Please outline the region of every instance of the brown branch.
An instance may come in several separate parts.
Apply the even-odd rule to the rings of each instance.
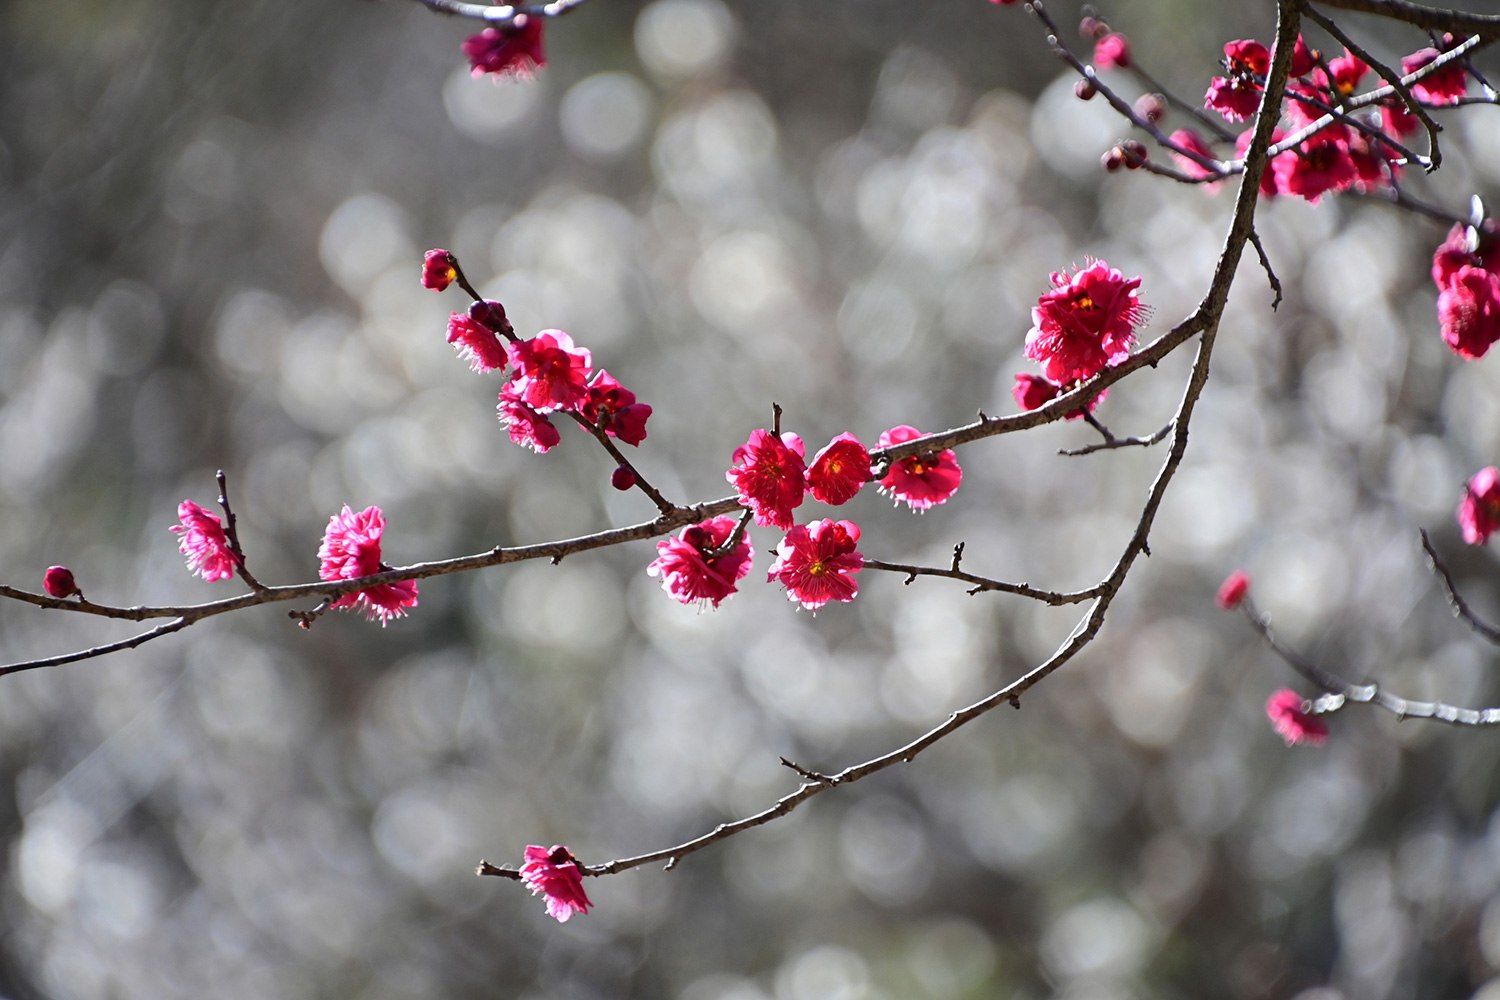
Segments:
[[[1474,632],[1493,644],[1500,645],[1500,629],[1479,619],[1459,592],[1449,570],[1440,558],[1424,528],[1419,532],[1422,545],[1432,568],[1444,587],[1448,601],[1456,616],[1468,625]]]
[[[490,24],[506,24],[521,15],[541,17],[556,17],[568,13],[582,4],[586,0],[557,0],[542,4],[491,5],[467,2],[463,0],[416,0],[422,5],[439,14],[482,20]]]
[[[973,585],[968,593],[972,595],[984,592],[999,592],[1025,597],[1052,606],[1062,606],[1080,603],[1096,598],[1099,594],[1098,587],[1076,592],[1061,592],[1039,589],[1026,584],[1010,583],[980,576],[960,570],[955,566],[951,568],[928,567],[888,562],[867,557],[863,560],[863,568],[902,574],[906,576],[905,583],[909,585],[923,575],[957,580]]]
[[[1392,713],[1401,719],[1412,718],[1425,719],[1463,726],[1486,726],[1500,724],[1500,708],[1485,708],[1477,709],[1455,706],[1439,701],[1413,701],[1386,692],[1376,683],[1355,684],[1308,660],[1280,642],[1271,630],[1268,620],[1247,597],[1241,605],[1247,620],[1277,656],[1310,682],[1334,697],[1314,700],[1313,707],[1314,712],[1325,713],[1339,710],[1347,702],[1368,704]]]
[[[1438,137],[1441,128],[1416,99],[1397,73],[1355,42],[1334,22],[1309,5],[1304,10],[1305,14],[1341,43],[1385,80],[1392,88],[1411,114],[1418,118],[1427,132],[1429,144],[1429,156],[1426,162],[1426,170],[1430,173],[1440,166],[1442,157]]]
[[[1217,329],[1243,251],[1252,229],[1261,171],[1265,168],[1271,132],[1279,106],[1290,61],[1291,45],[1278,45],[1238,194],[1234,213],[1209,288],[1194,315],[1201,335],[1198,351],[1174,419],[1173,444],[1151,487],[1135,529],[1111,572],[1100,584],[1092,605],[1068,638],[1051,657],[1020,678],[967,707],[951,714],[944,722],[901,747],[831,775],[817,775],[818,780],[808,780],[764,810],[738,820],[720,824],[709,832],[672,847],[583,868],[590,875],[613,874],[663,860],[669,870],[686,856],[736,834],[778,819],[817,795],[839,785],[848,784],[901,763],[911,763],[922,751],[1002,704],[1018,707],[1022,696],[1089,645],[1102,627],[1109,608],[1137,558],[1148,551],[1149,534],[1163,498],[1185,454],[1191,416],[1206,384]],[[1298,27],[1298,0],[1278,0],[1278,38],[1295,38]],[[1080,388],[1067,395],[1085,397],[1081,400],[1062,397],[1048,404],[1049,409],[1065,399],[1075,409],[1088,399]],[[511,871],[481,864],[481,874],[512,875]],[[954,573],[961,553],[956,549]]]
[[[1149,447],[1159,443],[1166,438],[1174,426],[1170,422],[1149,436],[1116,437],[1101,425],[1098,426],[1105,432],[1105,440],[1093,444],[1073,449],[1060,449],[1058,455],[1076,457],[1087,455],[1102,451],[1130,447]]]
[[[1476,35],[1486,40],[1500,39],[1500,15],[1471,13],[1448,9],[1433,8],[1405,0],[1317,0],[1324,7],[1372,14],[1407,23],[1429,31]]]

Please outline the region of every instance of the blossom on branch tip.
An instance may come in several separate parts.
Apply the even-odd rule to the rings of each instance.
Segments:
[[[806,487],[805,446],[798,435],[789,432],[778,436],[767,430],[757,429],[751,433],[746,443],[735,450],[726,478],[736,489],[741,505],[752,510],[755,524],[785,530],[793,525],[792,511],[803,502]]]
[[[1115,68],[1129,68],[1131,64],[1130,46],[1127,37],[1118,33],[1109,33],[1098,39],[1095,46],[1093,61],[1097,69],[1103,70]]]
[[[427,251],[424,256],[424,262],[421,282],[423,287],[437,291],[444,291],[457,277],[457,259],[452,253],[444,249],[436,248]]]
[[[893,497],[899,502],[904,502],[915,511],[924,511],[945,502],[957,491],[962,481],[962,471],[951,448],[938,451],[925,451],[891,462],[885,476],[880,481],[879,492]],[[887,448],[914,440],[923,436],[922,432],[910,425],[899,425],[882,433],[878,440],[878,448]]]
[[[1146,317],[1149,310],[1138,300],[1139,277],[1128,279],[1101,260],[1093,260],[1070,276],[1058,271],[1051,274],[1052,289],[1042,294],[1032,312],[1033,327],[1027,334],[1024,355],[1042,365],[1045,377],[1061,385],[1091,377],[1106,367],[1125,361],[1135,341],[1134,330]]]
[[[1221,609],[1232,610],[1238,607],[1247,594],[1250,586],[1250,577],[1242,570],[1234,570],[1223,582],[1216,593],[1216,602]]]
[[[682,604],[706,605],[714,608],[737,591],[737,583],[748,573],[753,561],[753,551],[748,536],[742,536],[739,542],[727,552],[719,553],[737,529],[738,518],[728,515],[721,515],[684,528],[677,537],[664,539],[657,543],[658,557],[647,568],[648,575],[661,577],[663,591]]]
[[[530,78],[535,70],[545,65],[546,60],[543,51],[543,19],[519,13],[507,24],[497,27],[492,26],[466,40],[461,47],[471,66],[471,75],[477,78],[489,74],[500,76],[508,75],[523,79]]]
[[[466,313],[451,313],[448,323],[447,341],[455,346],[460,358],[468,362],[471,370],[477,373],[484,373],[504,369],[509,361],[505,343],[486,325],[476,321]]]
[[[331,517],[318,552],[320,563],[319,579],[336,582],[356,579],[382,572],[391,568],[381,561],[381,543],[385,522],[382,510],[373,505],[356,514],[346,504],[340,513]],[[383,627],[390,619],[404,616],[407,609],[418,604],[418,587],[414,580],[378,585],[341,596],[330,605],[334,609],[359,609],[371,620],[379,618]]]
[[[500,419],[507,427],[511,441],[519,445],[530,448],[539,454],[543,454],[561,442],[560,434],[549,418],[530,406],[516,391],[511,382],[500,389],[497,411]]]
[[[212,582],[233,578],[236,561],[230,549],[228,539],[220,518],[194,502],[185,499],[178,506],[180,523],[169,529],[179,535],[179,549],[186,557],[189,570],[202,576],[205,581]]]
[[[81,598],[82,594],[77,585],[74,576],[66,566],[55,565],[48,568],[44,573],[43,588],[47,595],[57,599],[63,599],[78,594]]]
[[[817,453],[806,474],[807,484],[814,498],[820,502],[835,506],[841,505],[852,499],[871,478],[869,453],[853,434],[843,432]]]
[[[1458,519],[1465,542],[1472,545],[1484,545],[1493,533],[1500,529],[1500,470],[1492,466],[1479,471],[1466,484],[1465,494],[1457,513]]]
[[[1301,695],[1290,689],[1281,689],[1271,695],[1266,704],[1266,713],[1276,731],[1286,742],[1288,746],[1304,743],[1320,747],[1326,740],[1329,731],[1323,721],[1311,713],[1307,702]]]
[[[529,844],[524,850],[525,862],[520,868],[521,879],[533,895],[545,895],[547,913],[560,922],[567,922],[574,914],[586,914],[592,905],[583,887],[583,871],[577,860],[565,846],[555,845],[549,849]]]
[[[647,437],[646,422],[653,411],[649,404],[638,403],[634,393],[622,385],[605,370],[600,368],[588,385],[587,392],[579,407],[580,414],[592,425],[602,428],[607,434],[635,447]]]
[[[815,611],[830,601],[850,602],[857,596],[858,586],[854,577],[862,569],[864,560],[856,547],[861,533],[854,522],[823,519],[791,528],[776,549],[777,557],[768,571],[768,581],[777,580],[786,588],[789,598],[800,603],[802,608]]]
[[[570,335],[560,330],[544,330],[531,339],[509,344],[510,357],[517,370],[512,382],[516,395],[540,413],[577,409],[588,394],[588,381],[591,369],[591,353],[585,348],[576,348]]]

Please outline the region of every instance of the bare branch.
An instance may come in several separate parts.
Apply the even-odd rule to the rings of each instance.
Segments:
[[[1333,699],[1318,699],[1314,703],[1313,711],[1323,713],[1339,710],[1347,702],[1367,704],[1383,709],[1402,719],[1411,718],[1427,719],[1462,726],[1486,726],[1500,724],[1500,708],[1475,709],[1455,706],[1439,701],[1413,701],[1385,692],[1377,683],[1355,684],[1311,662],[1281,643],[1270,629],[1269,622],[1247,597],[1241,605],[1247,620],[1274,652],[1298,673],[1319,688],[1333,695]]]
[[[1479,619],[1459,592],[1449,570],[1440,558],[1425,529],[1419,532],[1422,545],[1432,568],[1444,587],[1449,603],[1457,617],[1468,625],[1477,634],[1493,644],[1500,645],[1500,629]]]

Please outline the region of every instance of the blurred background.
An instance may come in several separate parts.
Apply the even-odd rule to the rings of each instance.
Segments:
[[[919,758],[660,871],[588,881],[596,910],[561,927],[517,884],[472,875],[479,858],[514,866],[526,844],[566,843],[587,863],[659,849],[766,806],[797,784],[777,756],[831,771],[889,750],[1043,661],[1074,626],[1077,612],[866,571],[858,601],[809,615],[761,580],[777,535],[755,529],[756,565],[735,598],[711,614],[674,604],[645,573],[653,544],[422,582],[420,607],[385,629],[343,614],[299,632],[279,606],[214,620],[131,653],[0,679],[0,997],[33,998],[669,998],[691,1000],[1221,997],[1500,997],[1500,752],[1495,735],[1344,711],[1325,749],[1286,749],[1263,718],[1266,696],[1296,679],[1212,600],[1221,578],[1242,566],[1285,639],[1329,667],[1413,698],[1500,704],[1496,654],[1452,619],[1416,541],[1427,526],[1482,615],[1500,619],[1493,553],[1463,547],[1453,517],[1466,477],[1500,458],[1500,358],[1464,364],[1439,342],[1428,262],[1443,228],[1374,203],[1269,203],[1258,226],[1288,295],[1277,313],[1253,256],[1236,285],[1186,460],[1142,561],[1095,645],[1023,702],[975,723]],[[393,565],[581,534],[651,518],[649,503],[609,488],[610,460],[572,428],[546,457],[513,446],[494,416],[496,380],[471,374],[443,339],[463,296],[419,287],[421,251],[447,246],[525,335],[558,326],[656,409],[638,463],[676,501],[723,497],[730,454],[779,402],[811,451],[846,429],[867,441],[900,422],[931,431],[1008,411],[1031,307],[1051,272],[1096,256],[1142,279],[1154,338],[1188,312],[1205,286],[1232,199],[1097,165],[1125,130],[1100,102],[1084,103],[1024,11],[982,3],[674,1],[592,3],[548,27],[548,67],[531,82],[471,80],[458,46],[475,27],[397,0],[316,3],[0,2],[0,580],[36,591],[46,565],[67,563],[91,599],[114,604],[196,602],[242,591],[190,577],[168,528],[183,497],[213,507],[215,468],[226,470],[253,570],[271,584],[313,580],[323,527],[342,504],[384,506]],[[1095,583],[1124,546],[1163,449],[1059,457],[1095,435],[1073,423],[966,446],[964,489],[921,518],[867,491],[847,507],[872,558],[942,564],[960,540],[971,571],[1063,590]],[[1273,5],[1178,2],[1104,10],[1147,68],[1190,100],[1204,92],[1226,39],[1270,36]],[[1500,186],[1500,127],[1485,106],[1445,116],[1445,169],[1412,189],[1456,212]],[[0,605],[0,659],[42,657],[129,635],[129,626]],[[1119,434],[1150,434],[1174,412],[1188,361],[1184,354],[1115,387],[1098,415]],[[1391,62],[1427,40],[1350,17],[1343,23]]]

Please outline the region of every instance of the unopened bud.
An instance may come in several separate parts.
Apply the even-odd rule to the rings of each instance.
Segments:
[[[1101,165],[1107,172],[1117,172],[1124,164],[1124,153],[1119,145],[1111,147],[1101,158]]]
[[[471,319],[498,334],[510,328],[506,312],[502,304],[495,300],[483,300],[471,303],[468,309],[468,314]]]
[[[445,290],[457,276],[457,258],[448,250],[436,248],[427,251],[424,256],[422,279],[423,287],[438,291]]]
[[[1080,37],[1089,40],[1093,40],[1107,33],[1109,29],[1105,23],[1092,16],[1085,16],[1080,19],[1078,29]]]
[[[611,484],[616,490],[626,491],[632,488],[637,482],[637,476],[633,469],[628,466],[622,464],[615,469],[611,476]]]
[[[1163,95],[1152,93],[1148,93],[1141,96],[1136,102],[1134,107],[1137,115],[1151,123],[1157,123],[1164,117],[1166,110],[1166,101]]]
[[[1091,99],[1096,95],[1097,90],[1093,82],[1085,78],[1075,82],[1073,90],[1076,98],[1086,101]]]
[[[50,596],[57,599],[63,599],[76,594],[82,596],[74,577],[69,569],[60,565],[55,565],[50,567],[45,571],[43,585],[44,591]]]
[[[1137,140],[1127,140],[1118,147],[1121,151],[1126,169],[1137,169],[1145,163],[1148,157],[1147,148]]]

